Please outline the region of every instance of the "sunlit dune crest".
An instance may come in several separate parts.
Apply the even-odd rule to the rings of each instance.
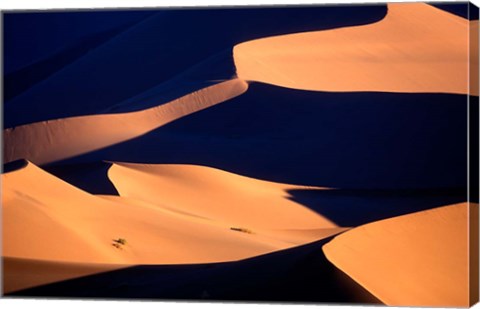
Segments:
[[[285,87],[308,90],[335,91],[367,91],[445,93],[468,94],[468,67],[469,63],[468,36],[469,22],[478,27],[478,21],[470,21],[423,3],[409,3],[407,4],[389,4],[387,16],[381,21],[367,25],[341,28],[324,31],[309,32],[278,36],[255,40],[235,45],[234,56],[238,76],[244,80],[260,81]],[[478,78],[471,83],[478,83]],[[471,94],[478,95],[478,90]]]
[[[461,203],[406,215],[371,223],[351,230],[338,236],[322,248],[330,261],[354,279],[373,294],[388,305],[401,306],[469,306],[468,231],[468,203]]]
[[[239,95],[246,91],[248,87],[247,83],[237,79],[232,79],[191,93],[165,104],[136,112],[114,114],[94,115],[58,119],[30,124],[4,130],[4,163],[24,158],[36,164],[45,164],[82,154],[134,138],[179,118],[209,107]]]
[[[2,203],[3,227],[3,256],[7,258],[39,261],[29,265],[33,267],[43,261],[67,263],[97,263],[121,266],[141,264],[173,264],[233,261],[295,246],[324,238],[345,230],[328,223],[319,216],[292,202],[287,208],[292,224],[276,229],[266,223],[276,221],[277,213],[272,205],[277,201],[280,208],[285,196],[279,188],[275,199],[274,194],[275,185],[258,186],[258,200],[257,204],[246,205],[241,211],[250,212],[256,207],[265,209],[261,217],[252,216],[252,220],[229,221],[229,212],[239,213],[239,205],[212,194],[217,188],[206,185],[201,188],[205,196],[210,197],[212,206],[223,204],[224,210],[213,208],[188,211],[177,204],[169,204],[175,199],[167,196],[180,193],[193,198],[198,193],[192,185],[197,177],[208,176],[211,172],[205,167],[199,172],[193,167],[178,167],[180,173],[175,175],[176,169],[151,167],[155,172],[166,174],[166,178],[178,185],[183,180],[185,189],[164,188],[165,198],[161,204],[135,197],[111,196],[95,196],[78,189],[47,173],[29,162],[25,167],[2,175],[3,189]],[[140,177],[140,182],[147,186],[141,174],[128,175],[129,169],[114,165],[114,181],[118,184],[132,183],[133,187],[145,193],[149,190],[134,185],[136,180],[131,177]],[[22,282],[8,281],[5,289],[10,290],[17,286],[30,286],[39,280],[33,277],[31,283],[28,276],[19,276]],[[226,179],[240,183],[246,182],[244,177],[231,174],[217,180],[216,186]],[[9,278],[15,277],[18,263],[9,263],[13,267],[4,269]],[[264,204],[262,189],[273,200],[272,204]],[[78,272],[72,272],[72,276],[78,273],[90,272],[91,266],[83,265]],[[249,197],[249,192],[239,190],[236,194],[238,199]],[[217,211],[223,213],[225,220],[220,220]],[[161,180],[154,179],[153,185],[162,184]],[[59,263],[59,271],[66,265]],[[280,214],[279,223],[284,222]],[[44,283],[51,279],[47,276]]]
[[[298,228],[309,229],[321,227],[326,228],[338,227],[327,219],[322,217],[313,211],[288,199],[287,190],[306,188],[301,186],[288,185],[258,180],[207,167],[191,165],[168,165],[117,163],[110,168],[108,175],[121,197],[135,198],[156,204],[175,205],[175,209],[189,213],[193,213],[206,218],[234,224],[261,228],[284,229]]]

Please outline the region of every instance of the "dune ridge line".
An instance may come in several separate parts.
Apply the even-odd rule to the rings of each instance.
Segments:
[[[409,305],[414,306],[442,306],[469,307],[468,228],[468,203],[460,203],[386,219],[359,226],[336,237],[323,247],[326,257],[335,265],[388,305],[395,306]]]
[[[257,81],[300,90],[335,91],[339,92],[360,91],[443,93],[468,94],[469,68],[468,30],[470,26],[478,28],[478,20],[472,21],[451,14],[424,3],[400,4],[388,4],[388,12],[384,19],[370,24],[335,29],[274,36],[245,42],[234,46],[234,57],[238,77],[250,81]],[[478,95],[478,89],[474,88],[471,94]],[[478,77],[471,82],[478,85]]]
[[[115,164],[110,176],[123,193],[119,196],[100,196],[87,193],[46,172],[32,163],[28,162],[21,168],[2,175],[3,189],[2,201],[4,257],[64,262],[116,264],[172,264],[217,262],[237,260],[303,244],[330,236],[346,229],[335,225],[301,205],[285,199],[285,192],[282,188],[291,186],[252,179],[211,168],[187,165],[149,165],[150,172],[147,176],[137,173],[146,166],[134,164],[126,168]],[[199,192],[210,198],[192,207]],[[236,213],[259,213],[263,214],[252,216],[244,215],[237,218]],[[113,246],[118,239],[125,239],[120,249]],[[202,179],[206,180],[202,187],[191,186]],[[155,187],[158,193],[150,198],[146,196]],[[264,204],[265,200],[273,201],[267,208]],[[220,186],[226,192],[217,192]],[[169,182],[170,186],[158,187]],[[133,189],[140,190],[133,194]],[[237,195],[232,198],[232,191]]]
[[[238,79],[233,79],[201,89],[167,103],[144,110],[135,112],[115,114],[93,115],[49,120],[20,126],[4,130],[4,162],[9,162],[21,159],[27,159],[38,165],[47,164],[102,148],[137,137],[179,118],[220,103],[244,93],[248,87],[247,83]]]

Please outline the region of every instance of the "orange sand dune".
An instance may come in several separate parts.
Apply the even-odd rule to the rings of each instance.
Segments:
[[[382,21],[368,25],[340,28],[331,30],[284,35],[255,40],[235,45],[234,56],[238,76],[244,80],[259,81],[297,89],[331,91],[373,91],[396,92],[430,92],[468,94],[468,78],[469,48],[468,39],[469,21],[457,16],[423,3],[388,4],[388,13]],[[478,27],[478,21],[471,21],[472,25]],[[478,95],[478,89],[473,89],[474,94]],[[478,84],[478,75],[476,81],[471,81]]]
[[[172,206],[178,211],[208,219],[228,222],[233,226],[239,226],[251,228],[296,229],[332,228],[337,227],[334,223],[303,206],[289,200],[286,190],[293,189],[301,189],[306,187],[281,184],[258,180],[207,167],[190,165],[145,164],[115,163],[109,170],[108,175],[121,197],[135,198],[158,205]]]
[[[26,159],[36,164],[45,164],[82,154],[140,136],[165,124],[187,115],[225,101],[241,94],[247,90],[248,84],[238,79],[233,79],[194,92],[165,104],[137,112],[83,116],[38,122],[4,130],[4,163],[20,159]]]
[[[2,203],[3,225],[3,256],[9,258],[35,260],[39,263],[47,262],[76,263],[96,263],[121,265],[203,263],[238,260],[295,246],[327,237],[346,229],[337,227],[299,205],[281,202],[286,199],[279,188],[275,197],[275,184],[259,186],[258,200],[242,198],[251,204],[239,205],[240,196],[250,197],[247,184],[245,191],[242,185],[249,182],[241,176],[229,175],[217,180],[207,178],[220,172],[203,168],[177,166],[154,169],[155,173],[168,172],[167,178],[177,184],[185,181],[184,187],[189,189],[182,190],[173,186],[165,190],[160,187],[157,191],[165,193],[165,199],[158,199],[159,204],[136,197],[96,196],[80,190],[47,173],[29,162],[25,167],[2,175],[3,189]],[[116,165],[112,168],[115,183],[129,183],[139,191],[138,195],[147,194],[151,188],[138,186],[133,176],[140,178],[140,182],[144,181],[143,176],[129,173],[141,173],[131,167]],[[194,213],[196,205],[199,209],[206,206],[200,201],[196,204],[195,196],[199,193],[195,185],[197,177],[207,180],[201,188],[213,206],[223,205],[223,211],[209,206]],[[213,194],[223,188],[219,185],[228,179],[231,186],[240,185],[234,196]],[[37,279],[33,281],[5,282],[6,289],[11,290],[18,286],[33,286]],[[178,194],[190,196],[192,205],[178,204],[172,196]],[[249,212],[252,218],[250,222],[244,215],[239,221],[229,220],[238,212]],[[114,239],[125,238],[128,244],[113,247]],[[285,224],[285,214],[292,221],[283,229],[276,230],[271,228]],[[17,263],[13,263],[14,268],[5,270],[14,277]],[[272,198],[272,202],[265,205],[264,193]],[[163,182],[154,177],[157,186]],[[231,227],[251,230],[236,231]],[[90,269],[89,265],[83,265],[82,269]],[[254,209],[265,208],[264,212]],[[61,272],[63,263],[58,265]]]
[[[468,204],[462,203],[406,215],[371,223],[351,230],[335,238],[324,246],[323,249],[328,259],[373,294],[388,305],[401,306],[469,306],[468,233]]]

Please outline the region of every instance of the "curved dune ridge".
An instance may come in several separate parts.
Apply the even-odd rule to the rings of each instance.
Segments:
[[[306,188],[301,186],[287,185],[264,181],[237,175],[208,167],[189,165],[168,165],[116,163],[109,170],[108,175],[121,197],[132,198],[156,204],[175,205],[175,210],[194,214],[212,220],[223,222],[229,222],[234,225],[258,228],[287,229],[312,229],[320,227],[331,228],[337,227],[334,223],[312,211],[288,199],[287,190]],[[274,218],[268,215],[274,213]]]
[[[299,33],[259,39],[235,45],[234,56],[238,76],[244,80],[259,81],[286,87],[307,90],[342,91],[426,92],[469,94],[468,84],[469,80],[468,68],[469,60],[468,29],[471,24],[478,27],[478,20],[470,21],[446,12],[424,3],[388,4],[387,16],[381,21],[367,25],[341,28],[323,31]],[[474,95],[478,95],[478,89],[473,89]],[[478,78],[471,83],[478,84]]]
[[[2,203],[3,223],[3,256],[9,258],[68,263],[96,263],[121,265],[148,264],[175,264],[216,262],[237,260],[283,249],[325,238],[345,230],[330,223],[315,213],[305,210],[301,205],[283,202],[285,193],[282,189],[285,185],[262,182],[204,167],[182,166],[150,166],[155,177],[144,177],[141,165],[112,165],[111,172],[113,183],[120,188],[121,196],[95,196],[80,190],[51,175],[29,162],[22,168],[2,175],[3,189]],[[196,208],[176,204],[178,193],[191,198],[192,204],[199,191],[206,197],[210,197],[210,205]],[[151,188],[164,183],[162,177],[174,185],[159,191],[164,195],[162,201],[140,198],[151,194]],[[233,197],[218,194],[218,187],[228,188],[229,185],[238,187]],[[24,283],[6,281],[6,291],[12,290],[10,285],[26,287]],[[116,249],[114,239],[125,238],[128,243]],[[198,178],[209,180],[200,189],[193,186]],[[245,215],[236,221],[234,214],[250,214],[259,212],[263,214],[249,217]],[[131,184],[137,195],[123,189],[124,184]],[[232,202],[236,199],[250,202],[242,205]],[[7,276],[16,270],[5,268]],[[285,216],[289,216],[290,224],[286,224]],[[248,187],[258,189],[249,193]],[[218,178],[211,177],[218,174],[225,174]],[[266,198],[261,195],[268,197],[269,204],[265,204]]]
[[[234,60],[238,77],[190,93],[168,103],[136,112],[101,115],[91,115],[50,120],[4,129],[5,152],[3,161],[8,162],[20,159],[26,159],[40,165],[54,162],[103,148],[137,137],[184,116],[233,98],[247,91],[248,85],[246,81],[259,81],[285,87],[307,90],[355,91],[428,92],[468,93],[468,37],[464,35],[470,26],[469,21],[425,4],[390,4],[385,18],[379,22],[363,26],[348,27],[264,38],[239,44],[234,47]]]
[[[149,16],[95,48],[90,48],[86,54],[74,56],[73,62],[66,63],[52,55],[53,65],[65,64],[51,75],[45,77],[44,70],[29,71],[28,76],[33,78],[46,77],[5,104],[5,128],[52,119],[92,114],[123,101],[171,79],[179,73],[184,71],[215,54],[231,48],[236,44],[258,38],[281,34],[308,31],[350,25],[363,24],[377,20],[385,14],[386,5],[344,7],[329,6],[319,7],[298,7],[286,9],[270,8],[253,8],[190,10],[173,9],[169,10],[153,10]],[[47,31],[51,36],[68,34],[68,28],[56,27],[57,33]],[[211,79],[218,79],[219,75],[216,67],[211,67],[208,73]],[[44,24],[33,23],[28,14],[24,14],[31,26],[45,30]],[[95,20],[102,20],[101,16],[108,12],[92,12],[85,15],[96,15]],[[96,23],[92,22],[85,25],[89,28],[95,28]],[[28,113],[21,115],[26,110],[35,110],[35,113]],[[106,24],[113,22],[109,19],[105,19]],[[22,29],[21,34],[30,33]],[[7,55],[6,61],[13,59]],[[10,25],[7,21],[5,29]],[[230,74],[224,78],[232,78]],[[71,13],[75,15],[83,13]],[[33,45],[27,43],[21,45]]]
[[[4,162],[9,162],[20,159],[26,159],[40,165],[57,161],[105,147],[140,136],[160,126],[179,118],[209,107],[239,95],[246,91],[249,86],[244,81],[233,79],[191,93],[165,104],[136,112],[75,117],[46,121],[24,125],[4,130],[4,141],[5,145]]]
[[[461,203],[379,221],[355,228],[336,237],[322,248],[332,263],[345,272],[387,305],[400,306],[442,306],[469,307],[468,228],[468,203]]]

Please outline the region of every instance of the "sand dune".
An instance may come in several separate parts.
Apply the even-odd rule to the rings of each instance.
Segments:
[[[194,92],[165,104],[136,112],[116,114],[83,116],[46,121],[25,125],[4,130],[4,143],[5,147],[4,162],[8,162],[20,159],[26,159],[37,164],[45,164],[71,157],[137,137],[176,119],[230,99],[245,92],[248,86],[244,81],[233,79]]]
[[[43,79],[5,104],[4,113],[4,128],[47,120],[76,116],[96,114],[111,106],[140,94],[169,80],[214,55],[227,50],[231,53],[231,49],[235,44],[259,38],[282,34],[319,30],[351,25],[365,24],[381,19],[386,11],[386,5],[370,6],[357,5],[352,7],[344,6],[291,7],[287,10],[275,8],[251,8],[191,10],[174,9],[155,11],[150,16],[94,48],[90,48],[86,54],[72,55],[73,50],[64,55],[75,58],[73,62],[61,64],[63,59],[51,59],[50,65],[59,65],[63,67],[51,75],[45,76],[43,69],[30,72],[29,76],[43,76]],[[235,73],[232,60],[226,71],[216,66],[209,67],[206,71],[209,80],[230,79]],[[99,26],[94,20],[102,20],[102,25],[113,23],[110,18],[99,18],[106,13],[90,12],[95,18],[90,17],[83,27],[81,22],[77,27],[91,29]],[[45,28],[43,23],[39,22],[31,25],[50,34],[58,41],[60,37],[68,36],[69,28],[56,27],[54,31]],[[18,52],[10,50],[4,61],[7,66],[17,59]],[[43,48],[49,49],[51,42],[46,34],[46,40],[41,40]],[[30,20],[28,13],[20,14],[14,15]],[[33,34],[20,31],[19,37]],[[26,54],[35,54],[35,49],[30,49]],[[32,109],[35,113],[23,113]],[[34,44],[30,42],[21,45],[29,45]],[[7,44],[6,49],[14,46]]]
[[[47,164],[113,145],[142,135],[163,125],[202,109],[233,98],[245,92],[248,86],[244,80],[255,80],[292,88],[316,90],[343,91],[447,92],[454,93],[467,93],[468,86],[467,75],[468,56],[467,37],[460,35],[468,30],[468,21],[425,4],[390,4],[387,16],[379,22],[363,26],[346,27],[330,30],[292,34],[255,40],[236,45],[234,49],[234,59],[239,79],[230,80],[197,90],[195,86],[188,85],[193,92],[165,104],[133,113],[83,116],[44,121],[20,126],[4,130],[5,150],[5,163],[23,158],[38,164]],[[139,97],[142,102],[148,99],[151,91],[159,91],[154,88]],[[132,105],[132,100],[126,100],[123,104]]]
[[[311,243],[239,261],[231,262],[185,265],[139,265],[56,283],[41,286],[26,290],[14,292],[11,296],[17,297],[28,296],[58,297],[105,298],[138,299],[144,298],[183,299],[197,299],[247,301],[327,302],[332,303],[355,302],[380,303],[369,293],[347,276],[339,272],[325,257],[321,248],[330,238]],[[36,265],[52,269],[48,263],[35,263],[30,261],[6,259],[8,264],[43,273],[42,269],[35,269]],[[77,264],[66,263],[62,265],[62,270],[71,267],[75,271],[81,270]],[[33,276],[21,270],[20,275]]]
[[[478,21],[469,21],[426,4],[388,4],[388,14],[381,20],[386,7],[314,9],[318,16],[309,9],[257,11],[239,10],[237,15],[213,10],[210,18],[183,10],[155,14],[129,29],[65,63],[52,57],[53,70],[13,96],[7,109],[11,126],[4,130],[4,162],[10,162],[2,176],[2,256],[4,263],[4,293],[75,278],[79,279],[66,288],[87,282],[91,294],[113,293],[116,297],[126,286],[135,297],[205,295],[197,286],[201,283],[234,298],[243,293],[262,299],[271,297],[254,293],[260,284],[278,300],[278,291],[287,291],[302,280],[294,294],[301,301],[306,294],[317,300],[344,300],[346,274],[388,305],[440,306],[468,306],[468,204],[456,204],[391,218],[396,215],[463,201],[458,189],[465,186],[466,139],[464,95],[470,89],[478,96],[478,74],[468,75],[469,54],[478,54],[478,48],[469,50],[467,29],[478,26]],[[389,193],[413,189],[432,190],[431,196],[418,193],[397,198]],[[37,165],[53,167],[76,187],[42,169]],[[449,188],[457,193],[451,196],[431,188]],[[97,195],[82,191],[97,186]],[[168,25],[172,32],[158,34]],[[185,26],[185,19],[199,27]],[[273,25],[265,16],[278,21]],[[283,24],[280,19],[295,21]]]
[[[291,88],[310,90],[339,91],[426,92],[468,94],[468,31],[470,23],[478,27],[478,21],[470,21],[423,3],[398,4],[388,4],[388,13],[383,20],[368,25],[341,28],[325,31],[309,32],[265,38],[239,44],[234,47],[234,57],[238,75],[241,79],[265,82]],[[474,94],[478,95],[477,88]]]
[[[245,93],[223,103],[179,119],[138,138],[117,145],[68,160],[68,164],[88,163],[102,160],[126,162],[188,164],[208,166],[251,177],[276,182],[324,187],[368,189],[455,188],[465,186],[466,169],[457,167],[466,165],[466,99],[463,95],[447,94],[367,93],[325,92],[297,90],[261,83],[251,83]],[[449,145],[451,151],[447,151],[444,145]]]
[[[178,175],[176,169],[158,168],[156,172],[165,172],[168,180],[178,184],[183,180],[186,190],[166,188],[164,200],[158,199],[156,204],[136,197],[94,196],[80,190],[43,171],[30,162],[22,168],[2,175],[3,189],[2,205],[3,223],[3,257],[32,260],[41,262],[96,263],[121,265],[203,263],[237,260],[295,246],[330,236],[344,230],[326,222],[319,216],[294,203],[282,204],[282,190],[278,189],[276,199],[274,194],[275,184],[258,186],[258,200],[252,200],[247,187],[243,192],[241,185],[248,182],[240,176],[230,175],[217,179],[217,187],[206,184],[202,187],[202,193],[210,198],[211,205],[223,205],[222,211],[213,207],[195,210],[195,196],[198,192],[194,186],[196,177],[206,178],[213,173],[206,168],[178,167]],[[246,208],[237,209],[242,205],[219,199],[227,196],[215,196],[218,185],[230,178],[230,186],[240,185],[236,193],[239,202],[243,198]],[[129,173],[134,167],[113,166],[114,182],[124,184],[130,182],[133,188],[141,190],[140,195],[148,193],[150,188],[135,187],[135,181]],[[174,204],[175,199],[167,195],[168,189],[172,195],[181,194],[192,197],[190,206]],[[255,207],[264,208],[264,212],[259,209],[250,223],[245,216],[236,221],[233,214],[243,212],[252,214]],[[129,242],[117,248],[112,245],[117,238],[124,238]],[[261,191],[271,197],[273,202],[266,204]],[[13,289],[16,283],[7,283],[6,289]],[[140,182],[144,180],[137,169],[135,176],[140,178]],[[286,214],[292,223],[283,225],[286,220]],[[6,270],[10,275],[18,263],[13,263],[13,270]],[[273,227],[286,227],[277,232]],[[307,226],[316,226],[308,231]],[[159,179],[154,185],[163,183]],[[237,230],[247,228],[251,231]],[[29,285],[28,281],[20,286]],[[192,213],[187,213],[189,206]],[[122,180],[123,173],[127,179]],[[198,205],[205,206],[199,201]]]
[[[406,215],[371,223],[351,230],[337,237],[322,248],[330,261],[354,279],[373,294],[388,305],[399,306],[444,306],[465,307],[469,306],[468,229],[468,203],[461,203]]]
[[[286,190],[297,188],[306,188],[301,186],[286,185],[258,180],[233,174],[207,167],[188,165],[162,165],[117,163],[110,168],[108,175],[121,197],[135,198],[158,205],[174,206],[176,211],[180,211],[212,220],[223,222],[228,222],[233,226],[253,228],[294,229],[334,228],[336,225],[309,209],[286,198],[288,194]]]

